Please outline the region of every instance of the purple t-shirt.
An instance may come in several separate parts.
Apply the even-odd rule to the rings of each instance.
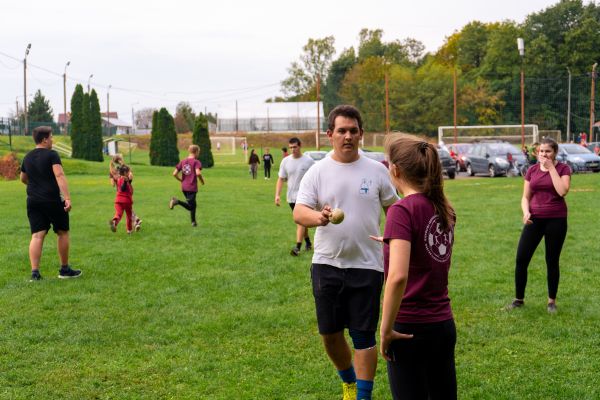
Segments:
[[[177,170],[182,172],[182,180],[181,185],[184,192],[198,192],[196,169],[202,169],[201,162],[194,158],[186,158],[178,163],[176,167]]]
[[[453,227],[446,232],[439,230],[439,218],[430,200],[424,194],[412,194],[398,201],[388,209],[384,234],[384,268],[386,279],[389,268],[389,240],[394,239],[399,239],[411,242],[411,250],[407,285],[396,320],[401,323],[429,323],[445,321],[453,318],[448,295],[448,275],[450,267],[454,233]]]
[[[567,206],[564,198],[557,193],[553,185],[551,177],[548,171],[542,171],[539,163],[528,169],[525,178],[529,183],[531,193],[531,197],[529,205],[531,216],[533,218],[567,218]],[[559,176],[571,175],[571,170],[569,166],[563,163],[558,162],[555,167]]]

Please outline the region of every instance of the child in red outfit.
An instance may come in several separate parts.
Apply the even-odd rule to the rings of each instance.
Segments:
[[[133,217],[132,213],[133,197],[133,190],[130,177],[130,170],[128,166],[124,165],[118,168],[119,176],[116,183],[117,191],[115,202],[115,215],[109,223],[112,232],[116,232],[116,228],[123,215],[124,211],[126,214],[126,223],[127,233],[130,234],[133,228]]]

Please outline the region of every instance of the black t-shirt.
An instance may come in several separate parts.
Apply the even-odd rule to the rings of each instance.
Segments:
[[[274,160],[271,154],[264,154],[263,157],[263,162],[265,167],[270,167],[273,162],[274,164]]]
[[[39,202],[47,202],[60,201],[60,191],[53,170],[53,165],[57,164],[61,165],[61,161],[60,157],[56,151],[40,148],[36,148],[28,153],[23,160],[21,168],[22,172],[26,173],[28,178],[27,190],[28,200]]]

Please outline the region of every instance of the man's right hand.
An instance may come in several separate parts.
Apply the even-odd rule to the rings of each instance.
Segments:
[[[280,205],[280,197],[281,196],[277,195],[275,197],[275,205],[279,207]]]

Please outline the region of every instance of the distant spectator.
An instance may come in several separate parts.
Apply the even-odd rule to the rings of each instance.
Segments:
[[[258,164],[260,164],[260,161],[258,155],[256,154],[254,149],[251,149],[251,152],[249,158],[248,163],[250,166],[250,172],[252,176],[252,180],[257,178],[257,172]]]
[[[270,179],[271,175],[271,168],[275,161],[274,160],[273,156],[269,153],[269,148],[265,148],[265,152],[262,157],[264,170],[265,179]]]

